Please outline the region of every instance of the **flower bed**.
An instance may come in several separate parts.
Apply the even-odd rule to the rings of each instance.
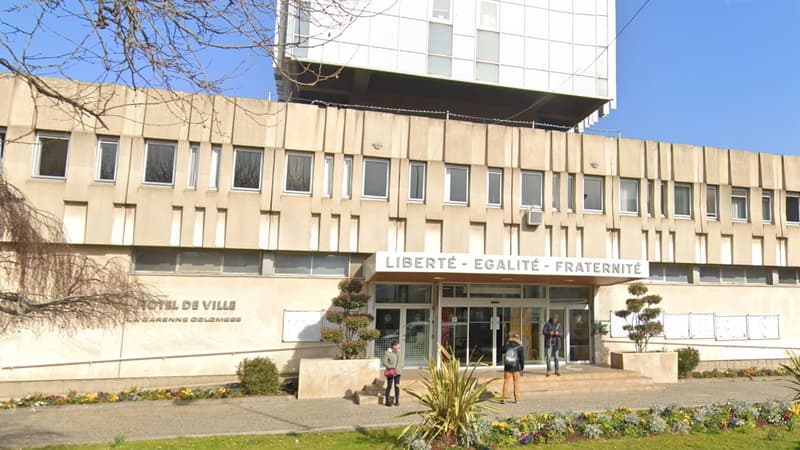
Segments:
[[[526,416],[489,419],[481,418],[458,437],[458,444],[470,448],[484,448],[566,442],[592,439],[649,436],[668,433],[680,434],[699,433],[760,426],[783,426],[793,431],[800,422],[800,403],[770,401],[762,403],[731,402],[723,404],[715,404],[699,407],[655,406],[647,410],[634,410],[622,407],[612,411],[575,413],[553,413],[531,414]],[[418,450],[439,448],[439,443],[427,443],[410,436],[405,443],[406,447]]]
[[[748,377],[771,376],[784,376],[788,375],[787,370],[782,368],[770,369],[761,369],[753,367],[745,369],[728,369],[721,371],[717,369],[704,371],[696,371],[691,373],[691,376],[685,378],[725,378]]]
[[[13,409],[21,407],[39,407],[102,403],[110,403],[149,400],[179,400],[231,398],[243,396],[238,386],[226,386],[212,389],[193,389],[189,388],[173,389],[139,390],[135,388],[129,390],[114,393],[106,392],[94,392],[82,394],[71,391],[68,395],[38,394],[32,394],[16,399],[0,401],[0,409]]]

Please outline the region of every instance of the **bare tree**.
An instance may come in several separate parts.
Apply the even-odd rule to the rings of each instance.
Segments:
[[[234,78],[243,65],[255,58],[283,59],[288,48],[320,45],[342,33],[354,20],[365,15],[372,0],[6,0],[0,8],[0,68],[26,80],[33,93],[53,100],[57,105],[72,109],[78,117],[89,116],[103,124],[113,92],[99,88],[90,92],[84,87],[68,92],[48,77],[104,83],[119,83],[135,88],[155,87],[172,92],[179,90],[216,94],[224,93],[226,82]],[[283,65],[275,65],[284,79],[309,85],[338,75],[340,69],[302,63],[295,73],[287,73]],[[288,26],[295,26],[296,41],[286,40]],[[238,54],[241,64],[230,63]],[[285,18],[276,23],[276,17]]]
[[[152,303],[160,300],[158,294],[129,273],[128,262],[113,258],[105,262],[77,252],[67,244],[59,221],[31,205],[19,190],[5,181],[0,171],[0,333],[21,326],[49,326],[68,331],[84,328],[112,326],[142,318],[150,314]]]

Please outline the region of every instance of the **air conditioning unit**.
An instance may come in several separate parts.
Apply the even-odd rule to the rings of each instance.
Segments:
[[[526,214],[526,222],[528,226],[537,226],[542,224],[542,211],[539,210],[529,209]]]

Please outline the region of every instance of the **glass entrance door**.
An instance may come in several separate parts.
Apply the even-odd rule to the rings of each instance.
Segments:
[[[569,337],[569,351],[568,353],[569,361],[575,362],[576,361],[587,362],[591,360],[590,349],[590,330],[589,311],[586,309],[568,309],[568,324],[567,333]]]
[[[426,366],[430,350],[430,309],[424,308],[391,307],[393,308],[376,308],[376,327],[380,333],[380,337],[375,341],[374,350],[374,357],[382,358],[386,350],[391,346],[391,342],[396,341],[401,344],[400,353],[406,367]]]

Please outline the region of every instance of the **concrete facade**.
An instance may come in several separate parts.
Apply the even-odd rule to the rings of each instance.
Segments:
[[[795,304],[800,253],[800,220],[796,219],[800,157],[437,119],[360,110],[198,95],[131,90],[120,86],[69,85],[104,95],[113,107],[101,123],[91,119],[79,121],[65,109],[34,98],[23,81],[3,75],[0,88],[0,130],[6,138],[2,170],[5,178],[21,189],[36,206],[64,220],[67,235],[81,252],[132,259],[147,251],[219,251],[226,259],[238,251],[257,258],[256,273],[228,273],[172,269],[165,271],[133,268],[134,273],[163,292],[176,308],[161,315],[189,321],[130,324],[123,330],[89,331],[70,337],[24,331],[5,336],[0,344],[0,380],[213,375],[230,374],[244,356],[270,355],[284,372],[296,372],[298,359],[334,355],[332,348],[321,343],[284,341],[282,317],[287,310],[316,311],[327,309],[342,275],[361,276],[363,261],[376,252],[457,253],[649,261],[651,292],[662,295],[668,313],[779,314],[780,337],[772,340],[654,339],[655,347],[698,346],[703,360],[784,359],[784,348],[800,348],[800,315]],[[369,281],[372,295],[380,283],[425,284],[433,294],[415,312],[426,310],[429,354],[439,338],[442,312],[445,286],[469,283],[588,287],[591,292],[580,305],[591,322],[608,321],[610,311],[624,306],[625,284],[609,286],[600,279],[556,277],[471,277],[463,275],[449,279],[424,275]],[[298,274],[279,268],[281,255],[342,259],[340,271]],[[42,138],[54,133],[68,139],[64,176],[41,176],[42,168],[59,170],[42,157]],[[586,362],[608,363],[608,352],[632,348],[625,340],[591,333]],[[150,144],[165,144],[172,150],[172,173],[148,174],[148,152],[161,151]],[[117,142],[113,179],[101,180],[98,153],[105,137]],[[422,198],[409,200],[411,162],[424,166]],[[287,192],[287,154],[311,159],[291,160],[295,171],[309,169],[293,179],[309,192]],[[490,173],[502,180],[494,203],[489,200]],[[716,187],[716,217],[710,217],[707,187]],[[256,161],[236,154],[260,155],[255,174],[236,169]],[[541,211],[541,225],[531,226],[525,219],[530,209]],[[742,278],[728,278],[726,267],[743,271]],[[733,191],[746,193],[744,204],[734,202]],[[542,318],[555,307],[541,302]],[[385,195],[381,195],[382,170],[386,165]],[[163,177],[169,182],[144,182],[147,177]],[[707,275],[723,269],[716,282]],[[770,197],[769,219],[762,212]],[[372,303],[371,310],[389,307]]]

